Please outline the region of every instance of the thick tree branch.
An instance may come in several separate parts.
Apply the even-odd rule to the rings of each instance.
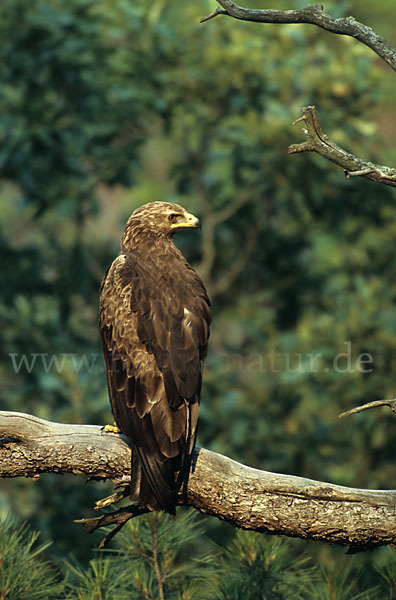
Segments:
[[[396,72],[396,50],[385,39],[378,35],[369,27],[359,22],[352,16],[344,18],[335,18],[325,13],[321,4],[311,5],[301,9],[293,10],[276,10],[270,9],[258,10],[248,9],[241,7],[231,0],[217,0],[224,10],[217,9],[210,15],[201,19],[201,23],[219,15],[227,15],[240,20],[264,23],[291,24],[312,24],[320,27],[332,33],[353,37],[370,48],[388,64]]]
[[[216,516],[236,526],[257,531],[326,541],[363,549],[396,542],[395,516],[396,510],[396,491],[365,490],[349,488],[288,475],[276,474],[250,468],[218,454],[197,447],[194,467],[189,479],[187,493],[180,496],[180,503],[190,505],[204,513]],[[107,478],[118,483],[129,481],[130,449],[123,436],[105,433],[100,426],[64,425],[46,421],[21,413],[0,412],[0,477],[36,476],[48,472],[67,472],[87,475],[91,478],[103,479]],[[118,522],[125,520],[122,512]]]
[[[384,184],[396,187],[396,169],[367,162],[344,150],[327,137],[323,132],[314,106],[303,108],[303,116],[294,123],[303,121],[307,128],[303,130],[308,139],[302,143],[290,145],[287,152],[290,154],[314,151],[334,163],[344,168],[347,177],[360,176],[375,182]]]

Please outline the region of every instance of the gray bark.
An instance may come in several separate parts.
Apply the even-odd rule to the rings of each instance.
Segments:
[[[363,549],[396,542],[396,491],[367,490],[350,488],[289,475],[271,473],[251,468],[203,448],[196,448],[195,461],[185,494],[180,496],[180,504],[187,504],[207,514],[213,515],[238,527],[257,531],[336,543]],[[0,411],[0,477],[35,477],[47,472],[83,474],[90,478],[109,479],[116,483],[127,483],[130,478],[130,448],[126,437],[104,432],[102,427],[93,425],[75,425],[52,423],[27,414]]]

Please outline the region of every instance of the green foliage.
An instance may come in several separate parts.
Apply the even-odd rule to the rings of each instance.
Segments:
[[[384,589],[383,592],[383,596],[384,600],[394,600],[396,597],[396,556],[394,552],[388,548],[387,548],[385,552],[385,557],[381,562],[377,562],[376,569],[382,579]]]
[[[312,600],[372,600],[382,597],[382,592],[378,588],[364,589],[364,586],[359,585],[360,570],[353,569],[352,564],[350,564],[345,568],[344,561],[340,562],[329,569],[322,567],[320,570],[320,575],[316,581],[308,581],[307,585],[305,598],[312,598]]]
[[[308,564],[309,558],[303,555],[297,558],[292,556],[290,543],[284,539],[278,538],[272,539],[262,535],[250,532],[238,531],[233,542],[224,551],[221,560],[220,579],[217,591],[213,593],[213,598],[220,600],[255,600],[259,598],[266,598],[270,600],[305,599],[307,583],[315,576],[314,570]]]
[[[202,535],[202,529],[198,524],[198,517],[193,511],[178,514],[177,519],[161,514],[153,514],[143,519],[137,519],[128,523],[116,538],[116,548],[106,558],[106,553],[90,561],[89,567],[85,569],[68,564],[72,576],[68,588],[71,599],[76,597],[80,600],[89,600],[96,597],[101,600],[120,599],[138,599],[154,600],[165,598],[169,600],[193,600],[197,598],[205,598],[208,582],[215,576],[211,563],[215,554],[204,556],[197,546]]]
[[[58,583],[58,576],[55,570],[47,561],[43,560],[43,554],[48,547],[50,543],[37,544],[39,533],[30,531],[26,524],[18,527],[12,518],[0,518],[0,597],[9,600],[52,600],[62,590],[62,585]]]
[[[132,574],[129,580],[132,590],[137,598],[144,597],[155,599],[164,597],[168,599],[180,599],[188,600],[205,594],[206,582],[213,574],[210,564],[210,558],[198,552],[197,543],[204,532],[195,513],[190,510],[178,514],[177,518],[161,514],[153,514],[142,520],[137,519],[129,523],[124,533],[116,541],[118,550],[116,562],[121,574],[131,570]]]
[[[339,170],[315,155],[285,156],[286,145],[301,139],[301,127],[291,125],[306,104],[316,104],[326,133],[340,144],[369,160],[392,164],[394,92],[383,83],[388,72],[378,68],[370,51],[354,40],[328,34],[312,26],[264,26],[218,18],[202,26],[197,21],[214,8],[209,0],[192,2],[81,0],[3,0],[0,7],[0,148],[0,246],[2,254],[0,316],[2,322],[1,409],[26,411],[58,421],[105,423],[111,419],[97,327],[98,290],[103,273],[117,251],[123,223],[137,205],[159,199],[179,202],[203,218],[203,234],[177,238],[186,255],[198,268],[212,296],[214,319],[210,351],[205,368],[199,442],[251,465],[356,486],[388,487],[394,476],[393,423],[391,415],[378,410],[339,423],[336,414],[356,404],[393,394],[396,344],[394,243],[396,212],[392,190],[354,178],[346,181]],[[74,568],[69,593],[114,595],[123,585],[112,556],[90,560],[93,541],[71,521],[89,510],[96,496],[106,494],[102,485],[84,487],[79,479],[44,477],[39,481],[3,481],[0,508],[22,515],[54,542],[51,551],[59,557],[73,551],[84,564]],[[265,571],[267,592],[285,596],[281,574],[294,579],[294,547],[240,534],[233,547],[240,565],[227,553],[223,564],[233,564],[232,580],[219,567],[217,595],[259,588]],[[151,593],[156,593],[151,561],[140,561],[129,542],[136,535],[142,548],[152,540],[154,520],[131,525],[121,549]],[[364,574],[339,568],[350,580],[366,581],[345,592],[350,599],[375,585],[386,585],[367,567]],[[330,599],[334,552],[319,555],[328,568],[321,580],[318,574],[311,592]],[[330,2],[325,9],[338,17],[351,12],[369,24],[365,2]],[[164,534],[161,561],[168,543],[174,566],[195,570],[176,553],[176,533]],[[222,547],[232,536],[228,528],[212,521],[206,528]],[[378,14],[393,23],[393,3],[383,3]],[[176,571],[166,592],[181,598]],[[245,542],[260,558],[249,563],[243,555]],[[277,560],[269,566],[270,552],[276,552]],[[388,25],[378,17],[377,30]],[[345,567],[351,560],[345,555],[340,561]]]
[[[95,14],[93,0],[73,0],[67,4],[61,1],[49,2],[41,0],[33,4],[26,0],[13,1],[5,0],[0,7],[0,36],[5,41],[0,50],[1,65],[0,78],[2,85],[0,137],[2,141],[1,162],[3,177],[17,182],[26,201],[35,203],[40,212],[57,202],[67,215],[76,212],[81,216],[89,209],[94,188],[98,181],[109,181],[125,177],[128,155],[134,144],[136,136],[122,144],[123,159],[121,164],[113,145],[122,124],[124,99],[120,101],[119,95],[110,82],[110,52],[101,33],[102,20]]]
[[[111,600],[116,597],[121,600],[128,598],[134,598],[125,591],[125,573],[117,576],[112,568],[113,564],[108,558],[101,556],[90,561],[89,566],[84,569],[69,563],[68,567],[70,575],[74,580],[74,583],[67,583],[65,599],[68,600],[76,599],[81,600],[90,600],[94,599],[103,600]]]
[[[370,600],[394,598],[394,555],[390,552],[378,569],[384,580],[384,585],[371,588],[360,582],[361,571],[352,558],[347,569],[341,556],[330,570],[314,564],[300,543],[299,548],[289,540],[238,530],[234,540],[224,547],[216,547],[203,537],[198,514],[191,511],[180,512],[175,519],[161,513],[128,523],[116,539],[116,547],[109,551],[101,551],[85,567],[66,561],[59,562],[57,571],[41,558],[48,544],[37,546],[38,534],[30,532],[27,526],[19,528],[11,521],[3,521],[0,530],[0,590],[4,597],[17,600],[55,598],[59,600],[158,600],[256,600],[260,598],[275,600]]]

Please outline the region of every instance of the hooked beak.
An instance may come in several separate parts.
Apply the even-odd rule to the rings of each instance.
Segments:
[[[185,213],[185,220],[171,225],[171,229],[176,230],[187,228],[197,228],[201,229],[201,224],[198,218],[193,215],[189,213]]]
[[[201,229],[201,224],[198,218],[193,215],[189,213],[187,213],[186,216],[186,227],[198,228]]]

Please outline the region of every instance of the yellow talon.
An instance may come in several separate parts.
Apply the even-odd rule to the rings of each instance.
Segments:
[[[118,427],[114,421],[114,425],[105,425],[104,430],[107,433],[113,433],[117,434],[121,433],[121,431]]]

